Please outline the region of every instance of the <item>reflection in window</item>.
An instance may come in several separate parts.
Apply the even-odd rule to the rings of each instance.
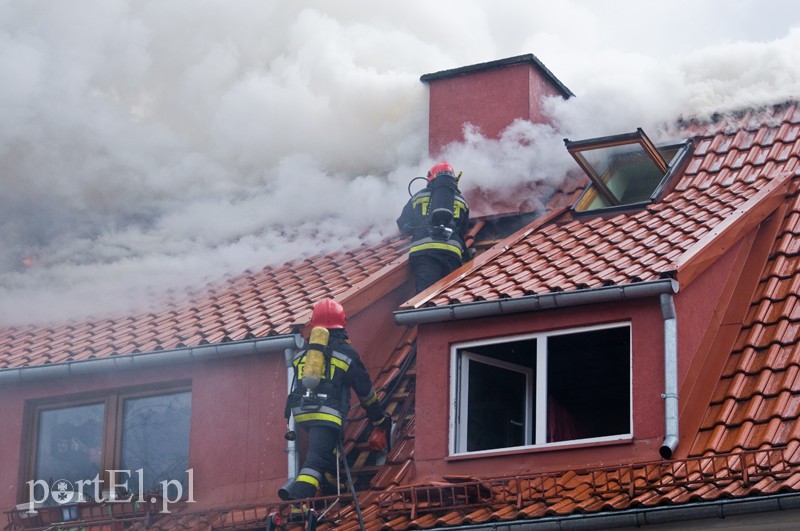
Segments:
[[[186,471],[188,467],[190,405],[191,394],[187,392],[163,395],[129,399],[125,401],[123,421],[122,469],[133,471],[142,469],[144,481],[142,492],[158,492],[162,481],[182,480],[185,493]],[[129,480],[129,488],[135,492],[139,492],[139,474],[132,474]],[[176,493],[167,493],[172,499]]]
[[[643,204],[654,200],[664,188],[679,163],[687,158],[683,155],[689,151],[689,143],[679,144],[662,147],[656,147],[640,128],[633,133],[572,142],[565,140],[568,150],[591,180],[590,185],[575,205],[574,210],[580,212],[630,205]]]
[[[465,431],[462,435],[466,441],[467,451],[476,451],[519,446],[530,444],[531,434],[530,427],[525,421],[529,413],[528,408],[532,398],[532,376],[533,372],[530,368],[471,353],[464,352],[462,364],[462,375],[467,388],[466,410],[462,413]]]
[[[104,403],[45,410],[39,415],[35,474],[37,478],[51,483],[58,480],[66,480],[74,484],[79,480],[90,480],[100,473],[103,441],[103,420],[105,408]],[[43,493],[36,493],[40,499]]]
[[[571,334],[554,335],[547,339],[547,392],[549,409],[547,442],[594,438],[628,433],[630,413],[629,367],[630,363],[630,340],[628,327],[618,327]]]
[[[576,441],[582,442],[621,439],[631,436],[631,361],[630,324],[540,334],[498,342],[465,345],[455,351],[454,368],[454,431],[451,435],[453,453],[460,453],[529,446],[553,445]]]

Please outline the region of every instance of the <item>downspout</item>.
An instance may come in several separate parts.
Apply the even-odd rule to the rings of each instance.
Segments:
[[[660,297],[664,331],[664,369],[665,391],[662,397],[665,401],[665,438],[659,450],[661,457],[665,459],[670,459],[678,442],[679,437],[678,404],[678,375],[677,367],[678,363],[677,348],[677,319],[673,296],[668,293],[662,293]]]
[[[295,423],[293,415],[289,415],[287,422],[287,437],[286,435],[287,444],[285,452],[287,453],[287,476],[289,479],[283,488],[288,488],[288,486],[298,474],[299,470],[299,456],[296,442],[296,438],[289,435],[295,433]],[[287,348],[284,352],[286,367],[287,365],[287,396],[291,392],[294,381],[294,370],[292,362],[297,351],[295,348]],[[298,347],[302,347],[301,343]]]

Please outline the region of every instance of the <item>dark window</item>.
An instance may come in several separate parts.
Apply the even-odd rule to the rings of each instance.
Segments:
[[[161,492],[161,484],[174,488],[174,482],[179,482],[187,493],[187,479],[191,401],[191,392],[185,388],[167,390],[114,392],[103,395],[37,403],[30,408],[33,416],[31,440],[34,447],[28,469],[30,473],[26,481],[43,481],[51,485],[63,479],[75,488],[82,482],[84,495],[89,499],[95,496],[93,479],[97,476],[104,482],[102,490],[106,489],[112,479],[117,484],[127,483],[128,491],[136,497],[141,493],[159,493],[175,498],[175,492]],[[41,499],[47,495],[38,487],[34,497]],[[110,476],[112,470],[125,472]]]
[[[75,484],[80,479],[90,479],[100,473],[103,442],[103,432],[105,403],[97,403],[63,408],[43,410],[39,413],[38,430],[38,442],[36,450],[35,478],[51,481],[63,479]]]
[[[631,372],[630,325],[626,325],[556,332],[497,342],[461,346],[455,350],[453,452],[460,453],[563,443],[567,442],[626,438],[631,436]]]
[[[519,446],[530,444],[530,427],[526,425],[529,403],[532,399],[532,372],[530,368],[500,361],[496,359],[465,352],[463,363],[466,380],[466,435],[467,451],[476,451]]]
[[[590,184],[574,206],[574,212],[584,212],[619,207],[630,207],[634,205],[643,205],[655,200],[665,189],[676,168],[685,160],[691,146],[689,142],[658,147],[654,145],[641,129],[633,133],[572,142],[565,139],[567,149],[590,179]]]
[[[121,469],[133,471],[143,469],[144,484],[141,490],[145,492],[157,492],[162,482],[177,479],[185,480],[188,463],[190,407],[191,397],[189,392],[128,399],[124,401]],[[129,489],[135,492],[140,492],[139,474],[132,474]],[[188,485],[183,484],[185,492]]]

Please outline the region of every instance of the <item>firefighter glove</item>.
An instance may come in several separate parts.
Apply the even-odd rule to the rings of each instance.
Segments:
[[[379,452],[391,449],[391,438],[390,436],[392,424],[391,417],[389,414],[384,412],[382,418],[372,424],[375,424],[368,440],[370,451],[375,452]]]

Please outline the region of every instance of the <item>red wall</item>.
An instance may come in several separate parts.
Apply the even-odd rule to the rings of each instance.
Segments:
[[[541,106],[542,97],[561,94],[531,63],[518,64],[436,79],[430,81],[429,124],[429,153],[435,158],[447,144],[463,140],[463,126],[468,123],[478,126],[484,135],[490,138],[497,138],[502,131],[515,120],[520,118],[530,120],[536,123],[545,121]]]
[[[286,480],[285,423],[282,417],[286,385],[286,371],[283,352],[276,352],[257,356],[245,356],[210,362],[193,362],[144,370],[116,371],[90,377],[49,380],[6,386],[0,391],[0,402],[3,406],[0,416],[0,444],[4,456],[0,465],[0,509],[6,510],[23,501],[27,493],[26,479],[22,470],[29,451],[21,447],[23,439],[23,419],[26,400],[82,394],[94,391],[115,390],[162,382],[166,384],[180,380],[191,380],[192,402],[189,467],[194,469],[194,491],[195,507],[208,506],[274,497],[276,489]]]
[[[582,468],[623,461],[654,459],[658,457],[658,448],[663,439],[664,409],[659,393],[663,390],[663,349],[651,347],[663,344],[663,326],[658,298],[623,304],[575,307],[556,311],[495,317],[480,321],[444,323],[421,328],[418,337],[417,395],[415,457],[419,482],[447,475],[486,475],[489,467],[493,476]],[[525,450],[508,455],[477,456],[473,458],[456,458],[448,460],[448,429],[450,378],[450,345],[454,343],[575,327],[628,321],[632,321],[634,442],[600,447],[593,445],[578,449]],[[436,381],[438,385],[425,385]]]

